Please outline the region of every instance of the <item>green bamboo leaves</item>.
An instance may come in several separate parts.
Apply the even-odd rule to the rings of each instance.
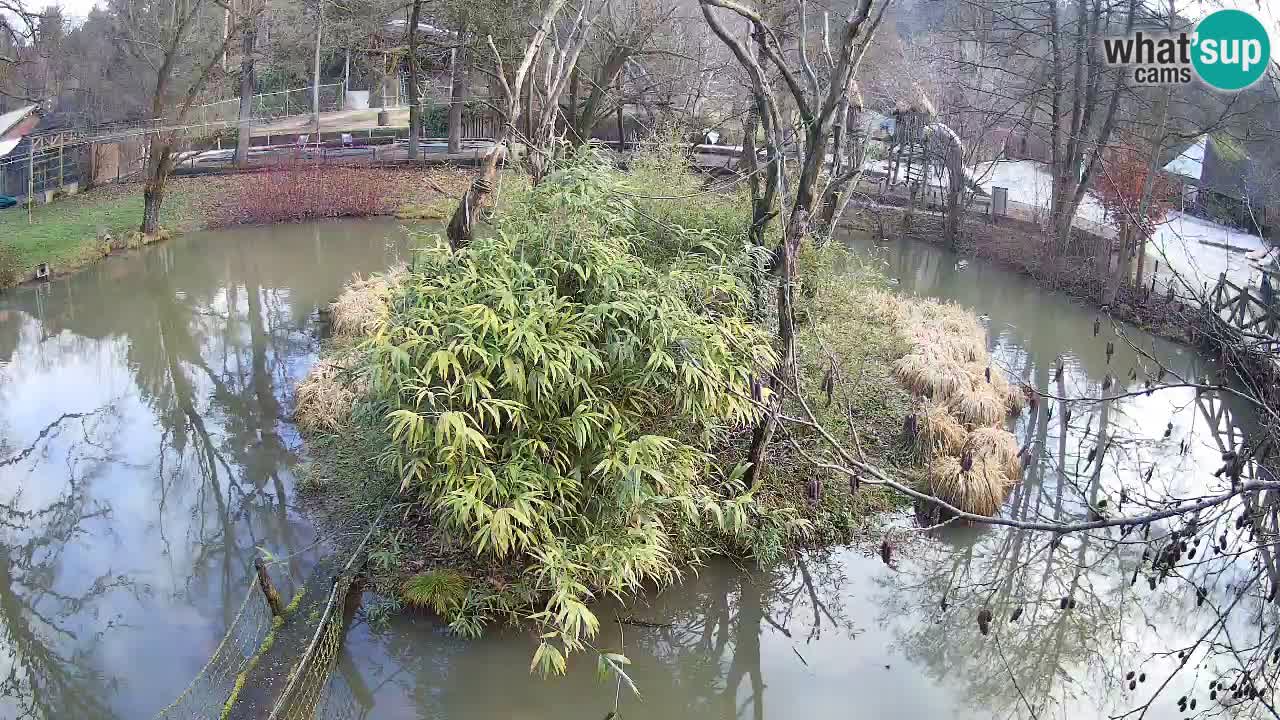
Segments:
[[[760,410],[751,400],[751,379],[774,364],[769,335],[744,319],[750,300],[736,274],[732,241],[704,233],[695,242],[697,253],[681,252],[659,269],[638,256],[654,238],[635,233],[635,210],[616,196],[617,176],[597,165],[583,162],[550,176],[504,216],[500,232],[457,253],[428,250],[392,291],[391,310],[363,347],[370,361],[370,382],[385,408],[385,427],[392,446],[385,459],[409,491],[437,511],[443,524],[478,556],[523,560],[531,583],[546,604],[531,617],[548,631],[532,660],[535,671],[563,672],[567,656],[599,630],[588,601],[602,593],[622,596],[648,582],[669,582],[677,576],[677,563],[696,553],[699,532],[738,533],[750,523],[753,499],[710,463],[710,438],[754,423]]]

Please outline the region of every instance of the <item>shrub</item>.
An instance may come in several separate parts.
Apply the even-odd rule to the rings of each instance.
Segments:
[[[467,593],[467,578],[452,569],[436,569],[415,575],[405,582],[402,592],[404,602],[411,606],[430,609],[438,615],[444,616],[461,606]]]
[[[5,242],[0,241],[0,289],[15,285],[22,280],[22,267],[20,258],[16,248]]]
[[[383,457],[384,465],[437,514],[445,530],[483,559],[519,562],[541,608],[530,616],[545,630],[533,663],[544,672],[563,670],[566,654],[582,647],[599,625],[586,603],[601,593],[618,596],[638,590],[644,582],[669,583],[702,552],[706,534],[739,532],[760,512],[738,480],[740,470],[721,471],[709,455],[716,440],[757,421],[759,409],[750,401],[752,375],[775,362],[767,333],[742,319],[748,298],[735,277],[734,243],[712,237],[694,257],[675,252],[666,271],[648,266],[634,253],[654,249],[664,238],[637,232],[637,209],[619,192],[618,177],[587,157],[553,174],[518,201],[494,236],[478,239],[460,253],[426,250],[391,294],[389,311],[367,343],[372,389],[382,404],[391,443]]]
[[[241,175],[241,181],[216,210],[213,223],[217,225],[250,224],[264,224],[344,217],[363,217],[387,214],[392,208],[392,198],[397,190],[395,179],[389,172],[374,168],[344,165],[326,165],[308,163],[282,166],[269,170]]]
[[[707,186],[706,177],[689,172],[689,159],[683,145],[668,137],[658,136],[655,149],[637,156],[631,165],[629,175],[619,189],[620,194],[637,205],[636,231],[653,241],[643,254],[647,260],[663,262],[677,254],[695,249],[699,243],[709,238],[740,243],[746,240],[751,220],[751,205],[745,184],[740,184],[733,190],[721,180],[711,180],[711,186]],[[683,232],[672,232],[673,227],[681,228]]]

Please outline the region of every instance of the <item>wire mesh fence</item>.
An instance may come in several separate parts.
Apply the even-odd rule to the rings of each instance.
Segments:
[[[258,588],[256,580],[251,575],[242,601],[222,640],[207,662],[184,691],[171,703],[154,715],[155,720],[204,720],[217,716],[218,710],[228,699],[237,680],[261,645],[272,626],[272,615]]]
[[[311,644],[292,672],[268,720],[311,720],[318,717],[329,718],[330,714],[316,713],[321,705],[326,703],[333,669],[341,649],[344,632],[344,609],[352,584],[352,578],[344,575],[337,579]]]
[[[313,86],[252,95],[250,117],[257,122],[268,122],[292,116],[310,114],[314,109]],[[236,97],[205,104],[193,108],[190,117],[194,124],[223,127],[238,123],[240,116],[240,98]],[[330,112],[343,109],[345,98],[344,86],[340,83],[319,85],[319,112]]]
[[[364,686],[351,663],[349,655],[343,655],[338,658],[337,666],[331,670],[329,685],[316,711],[315,717],[327,720],[362,720],[369,715],[373,707],[373,700],[368,687]]]

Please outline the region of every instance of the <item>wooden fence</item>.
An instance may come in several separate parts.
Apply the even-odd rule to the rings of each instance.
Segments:
[[[1260,288],[1241,287],[1228,280],[1225,273],[1221,274],[1217,284],[1209,298],[1209,308],[1218,319],[1236,330],[1255,337],[1262,336],[1263,344],[1272,348],[1280,348],[1280,288],[1276,288],[1280,280],[1275,273],[1266,272],[1263,277]]]

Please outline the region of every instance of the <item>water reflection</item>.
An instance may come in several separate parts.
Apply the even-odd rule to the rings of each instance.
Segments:
[[[184,688],[219,640],[258,546],[290,560],[283,590],[305,578],[313,559],[314,532],[288,505],[300,442],[287,421],[291,388],[315,357],[312,316],[353,271],[378,269],[403,256],[406,241],[390,223],[338,223],[193,236],[108,262],[75,276],[0,299],[0,718],[146,718]],[[408,616],[378,630],[361,621],[352,628],[329,699],[332,717],[602,718],[617,705],[623,717],[738,718],[1102,717],[1138,708],[1166,681],[1174,697],[1211,671],[1204,638],[1222,643],[1218,612],[1228,614],[1230,631],[1276,626],[1275,612],[1238,596],[1239,575],[1221,555],[1151,589],[1152,571],[1138,567],[1143,545],[1119,543],[1118,531],[1073,535],[1059,542],[1024,531],[946,528],[917,543],[907,517],[895,519],[896,568],[851,549],[762,570],[713,564],[635,608],[602,608],[601,648],[626,652],[643,699],[596,677],[593,659],[579,655],[563,680],[543,681],[527,672],[534,639],[510,630],[470,642],[451,637],[427,618]],[[1046,400],[1016,422],[1030,461],[1026,480],[1010,497],[1005,514],[1024,519],[1059,519],[1152,504],[1162,495],[1198,496],[1228,481],[1213,476],[1222,451],[1245,443],[1255,427],[1245,404],[1184,388],[1144,395],[1145,379],[1159,371],[1144,352],[1163,359],[1171,371],[1194,378],[1217,369],[1191,351],[1126,330],[1138,353],[1102,325],[1095,336],[1093,310],[977,261],[957,272],[954,257],[931,246],[901,243],[876,256],[903,291],[953,298],[987,315],[993,356],[1010,375],[1065,401]],[[1230,517],[1206,516],[1197,520],[1239,542]],[[1134,391],[1123,399],[1094,403],[1104,384]],[[994,611],[990,636],[979,634],[975,617],[982,607]],[[1152,706],[1151,717],[1178,716],[1170,699]],[[1148,678],[1130,692],[1126,673],[1137,668]],[[1186,665],[1176,651],[1194,647]],[[1189,588],[1206,587],[1203,602]]]
[[[1185,551],[1191,561],[1199,547],[1201,562],[1161,572],[1146,564],[1147,538],[1157,539],[1154,550],[1178,544],[1164,539],[1171,531],[1197,529],[1214,538],[1229,531],[1241,505],[1234,503],[1185,520],[1169,519],[1129,535],[1115,528],[1055,538],[1018,529],[950,530],[923,546],[916,576],[896,575],[884,581],[884,604],[893,615],[912,614],[922,621],[902,633],[900,649],[932,674],[964,677],[963,701],[995,714],[1027,717],[1120,715],[1131,712],[1160,717],[1182,714],[1174,700],[1185,693],[1207,707],[1208,680],[1247,661],[1255,648],[1237,655],[1233,640],[1276,618],[1275,606],[1240,590],[1256,569],[1197,540]],[[1238,451],[1260,432],[1250,406],[1236,395],[1202,392],[1190,387],[1159,388],[1159,380],[1217,375],[1220,368],[1189,350],[1151,337],[1131,326],[1111,327],[1091,309],[1057,294],[1040,292],[1029,280],[978,262],[960,270],[955,255],[907,241],[873,251],[873,256],[905,291],[956,300],[987,314],[992,354],[1007,372],[1050,397],[1015,425],[1029,458],[1026,477],[1007,503],[1004,515],[1027,521],[1065,521],[1103,517],[1113,512],[1139,515],[1164,509],[1171,498],[1184,503],[1229,490],[1230,478],[1215,476],[1224,452]],[[990,638],[978,633],[975,615],[985,607],[996,617]],[[942,644],[927,617],[946,629]],[[1165,697],[1146,707],[1163,687]],[[1259,471],[1250,464],[1243,476]]]
[[[284,588],[303,581],[315,554],[313,530],[289,505],[300,441],[287,419],[291,389],[316,356],[313,316],[352,272],[377,270],[404,257],[408,240],[395,223],[373,222],[261,228],[192,236],[100,264],[74,276],[0,297],[0,717],[67,718],[148,717],[179,693],[208,658],[241,598],[248,567],[258,548],[288,559]]]

